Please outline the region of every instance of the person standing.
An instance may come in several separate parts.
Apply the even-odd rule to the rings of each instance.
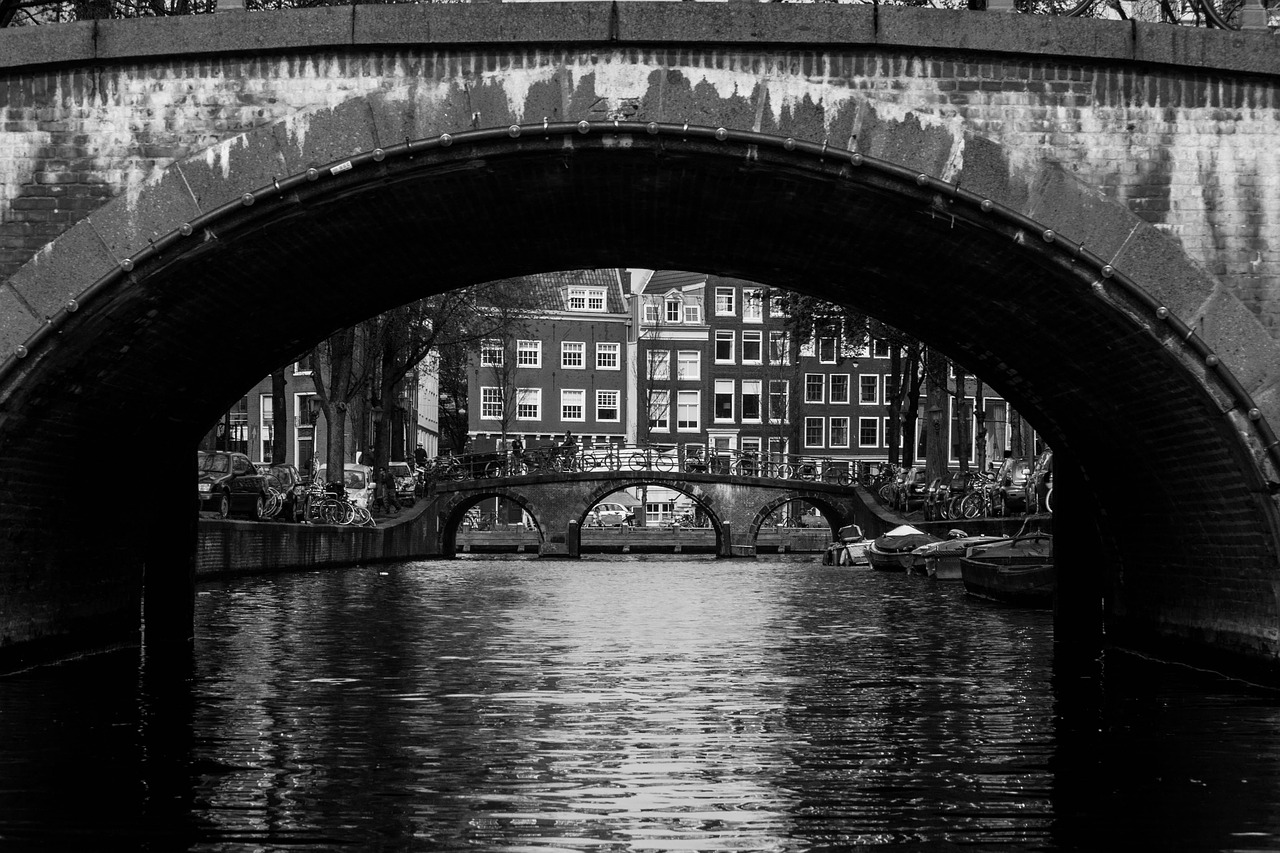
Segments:
[[[524,445],[522,439],[517,435],[512,443],[511,448],[510,473],[515,474],[523,473],[523,467]]]

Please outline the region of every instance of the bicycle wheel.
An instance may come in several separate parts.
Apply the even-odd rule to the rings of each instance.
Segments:
[[[640,453],[634,453],[629,460],[630,469],[634,471],[648,470],[648,459],[646,454]]]
[[[1053,490],[1051,486],[1044,497],[1044,509],[1051,514],[1053,513],[1053,502],[1052,500]]]
[[[977,492],[970,492],[962,498],[960,506],[960,517],[967,519],[971,519],[979,517],[982,513],[983,503],[983,498],[981,494]]]
[[[656,454],[654,458],[654,469],[666,472],[674,469],[675,465],[675,460],[670,456],[663,454]]]
[[[376,526],[371,513],[366,508],[353,505],[352,519],[351,524],[358,526]]]
[[[345,501],[336,501],[334,511],[336,523],[343,525],[349,525],[354,518],[356,510],[355,505]]]
[[[503,464],[496,459],[487,463],[484,469],[484,475],[488,478],[495,478],[504,476]]]

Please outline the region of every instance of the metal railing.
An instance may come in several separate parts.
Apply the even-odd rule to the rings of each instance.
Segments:
[[[835,459],[831,457],[775,454],[763,455],[735,450],[721,449],[689,454],[680,445],[656,444],[578,446],[531,449],[521,454],[497,451],[438,457],[428,468],[426,479],[432,482],[495,479],[545,474],[592,472],[680,473],[738,478],[755,478],[848,485],[861,475],[861,464],[856,461]]]

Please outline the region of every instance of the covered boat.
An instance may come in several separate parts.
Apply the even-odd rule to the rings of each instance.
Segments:
[[[1051,607],[1056,587],[1056,574],[1052,552],[1052,535],[1041,531],[1021,533],[1007,540],[969,548],[961,559],[962,579],[966,590],[969,594],[999,602],[1026,606]]]
[[[933,578],[944,580],[961,580],[961,559],[969,548],[973,546],[1008,540],[1006,536],[984,535],[970,536],[962,530],[950,530],[946,540],[922,546],[915,551],[916,556],[924,560],[924,573]]]
[[[921,531],[909,525],[902,525],[875,539],[865,550],[870,566],[874,569],[890,571],[907,571],[915,565],[916,558],[913,552],[919,547],[941,541],[936,537]]]
[[[843,526],[839,532],[839,539],[826,547],[822,564],[843,566],[854,565],[867,565],[866,548],[870,543],[865,538],[860,527],[855,524]]]

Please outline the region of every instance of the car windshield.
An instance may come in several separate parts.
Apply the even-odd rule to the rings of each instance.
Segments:
[[[199,460],[198,470],[202,472],[217,473],[225,473],[229,471],[230,461],[230,456],[223,454],[209,454]]]
[[[347,489],[361,489],[365,488],[365,478],[363,472],[357,471],[346,471],[344,475],[344,484]]]
[[[411,476],[411,471],[407,463],[390,463],[388,467],[393,475],[397,477]]]

